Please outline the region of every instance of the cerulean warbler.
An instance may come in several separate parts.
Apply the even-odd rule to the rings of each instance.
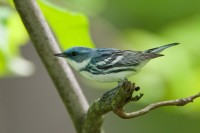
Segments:
[[[62,53],[55,54],[55,56],[62,57],[66,58],[68,62],[74,69],[78,71],[85,77],[91,80],[99,82],[114,82],[118,81],[119,82],[134,74],[140,70],[147,62],[154,58],[156,58],[164,55],[158,53],[162,52],[165,49],[178,44],[179,43],[171,43],[173,44],[168,44],[163,46],[150,49],[143,51],[121,50],[110,48],[95,48],[77,47],[73,47],[69,49]]]

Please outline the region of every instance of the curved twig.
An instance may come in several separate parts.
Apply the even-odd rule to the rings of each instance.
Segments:
[[[128,119],[137,117],[145,114],[157,108],[165,106],[183,106],[191,102],[193,102],[193,100],[199,97],[200,97],[200,93],[193,95],[186,98],[174,99],[176,100],[163,101],[155,103],[153,103],[140,110],[133,112],[127,113],[122,109],[124,108],[117,108],[116,110],[112,111],[120,117],[124,119]]]

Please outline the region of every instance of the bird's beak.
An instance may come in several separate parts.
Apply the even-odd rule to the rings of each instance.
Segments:
[[[54,54],[54,56],[62,57],[66,57],[66,54],[62,53],[56,53],[58,54]]]

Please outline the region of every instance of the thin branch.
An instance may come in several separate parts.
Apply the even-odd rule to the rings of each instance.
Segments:
[[[140,87],[136,87],[135,84],[128,81],[125,81],[123,82],[115,88],[107,92],[100,98],[95,101],[90,107],[86,119],[87,125],[91,125],[91,123],[96,123],[95,118],[101,116],[102,114],[102,116],[110,111],[112,111],[120,117],[124,119],[128,119],[140,116],[145,114],[154,109],[165,106],[182,106],[187,104],[191,102],[193,102],[193,100],[200,97],[200,93],[196,94],[197,95],[190,96],[186,98],[182,98],[174,100],[165,101],[154,103],[151,104],[140,110],[134,112],[128,113],[126,113],[123,109],[124,106],[130,102],[134,102],[139,100],[142,98],[143,94],[133,96],[134,91],[138,91]],[[88,127],[84,125],[84,129],[87,129]]]
[[[134,112],[128,113],[124,112],[123,108],[119,108],[113,111],[115,113],[120,117],[124,119],[128,119],[140,116],[145,114],[157,108],[165,106],[183,106],[191,102],[193,102],[193,100],[199,97],[200,97],[200,93],[197,94],[186,98],[175,99],[177,100],[175,100],[163,101],[155,103],[153,103],[140,110]]]
[[[59,53],[60,51],[59,45],[57,43],[53,35],[38,6],[36,2],[36,0],[14,0],[14,3],[16,8],[19,13],[24,24],[27,30],[35,48],[46,68],[56,87],[74,123],[77,132],[81,132],[83,121],[83,119],[88,109],[88,103],[84,95],[83,94],[81,89],[70,68],[67,64],[65,60],[62,60],[53,56],[54,53]]]

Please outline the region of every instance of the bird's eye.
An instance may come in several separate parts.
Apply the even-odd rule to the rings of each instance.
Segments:
[[[72,52],[71,54],[72,56],[76,56],[78,54],[76,52]]]

